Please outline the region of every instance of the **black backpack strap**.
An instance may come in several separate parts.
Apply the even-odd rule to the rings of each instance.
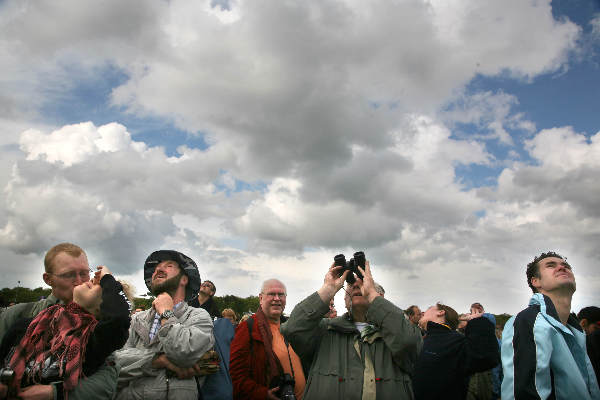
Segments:
[[[253,346],[252,335],[252,331],[254,320],[251,316],[246,320],[249,334],[250,353],[252,356]]]

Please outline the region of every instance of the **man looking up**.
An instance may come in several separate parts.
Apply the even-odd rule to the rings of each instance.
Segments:
[[[360,400],[377,399],[413,399],[410,375],[422,342],[419,330],[405,319],[402,311],[387,300],[376,291],[368,260],[364,270],[358,269],[365,277],[347,285],[345,301],[348,312],[342,316],[332,319],[322,318],[328,308],[329,302],[342,287],[349,271],[341,272],[342,267],[332,264],[325,276],[323,286],[296,306],[286,324],[282,325],[282,332],[305,363],[311,363],[304,396],[305,400],[320,399]]]
[[[590,306],[580,310],[578,317],[580,325],[586,334],[586,340],[587,352],[595,372],[597,381],[600,381],[600,307]]]
[[[585,336],[576,319],[570,316],[572,296],[576,288],[575,278],[571,267],[562,256],[554,252],[548,252],[536,257],[527,266],[526,274],[528,284],[533,292],[529,307],[509,319],[506,324],[503,332],[501,353],[504,376],[502,384],[502,399],[542,398],[577,400],[600,399],[600,391],[589,359],[586,353]]]
[[[412,305],[407,308],[405,312],[408,318],[408,319],[413,325],[418,326],[422,313],[418,306],[414,305]]]
[[[271,400],[279,399],[278,392],[282,389],[280,377],[288,373],[294,380],[294,393],[297,399],[302,399],[305,383],[305,379],[300,359],[284,338],[280,332],[280,323],[285,321],[283,314],[286,303],[287,293],[285,285],[277,279],[269,279],[263,283],[259,297],[260,306],[254,315],[238,325],[234,338],[231,344],[230,371],[233,385],[234,399]]]
[[[200,277],[197,266],[193,260],[179,252],[171,250],[160,250],[152,253],[146,260],[144,266],[144,274],[147,287],[156,296],[151,309],[133,314],[128,340],[123,348],[115,353],[116,360],[122,368],[119,377],[119,392],[116,399],[132,399],[147,400],[171,398],[173,399],[194,400],[198,399],[198,385],[202,385],[204,378],[199,379],[197,384],[195,377],[202,374],[198,361],[214,344],[212,320],[206,311],[200,308],[189,307],[185,300],[191,300],[196,294],[200,285]]]
[[[463,400],[467,398],[468,380],[469,375],[490,369],[500,362],[500,357],[498,345],[494,330],[495,326],[488,320],[482,317],[483,313],[477,310],[473,313],[462,316],[467,323],[464,335],[456,331],[459,320],[458,315],[454,309],[446,305],[438,303],[426,309],[418,323],[426,332],[421,353],[417,361],[413,378],[413,387],[416,400],[429,400],[442,399]],[[484,398],[491,398],[491,386],[490,394]]]
[[[0,314],[0,343],[10,327],[18,320],[22,318],[33,318],[43,310],[55,304],[66,304],[72,301],[74,287],[90,280],[90,270],[86,254],[79,246],[69,243],[61,243],[49,249],[44,258],[45,271],[42,276],[44,282],[50,286],[52,290],[50,295],[45,299],[36,302],[16,304]],[[111,399],[116,392],[116,379],[119,371],[115,366],[105,363],[93,374],[84,379],[79,381],[77,386],[69,392],[69,398],[74,400],[81,399],[89,400],[96,399]],[[23,389],[19,394],[20,399],[54,399],[62,397],[62,390],[59,382],[49,385],[34,385]]]
[[[213,319],[221,316],[221,315],[214,301],[213,297],[216,292],[216,288],[213,282],[208,280],[206,280],[201,284],[199,294],[187,303],[193,307],[205,309],[210,315]]]

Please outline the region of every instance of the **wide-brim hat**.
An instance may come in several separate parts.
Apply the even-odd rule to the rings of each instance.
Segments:
[[[149,291],[151,291],[152,276],[156,267],[160,262],[167,261],[174,261],[178,263],[183,272],[188,278],[188,283],[186,288],[185,301],[189,301],[198,295],[201,283],[201,280],[198,268],[196,264],[193,260],[182,253],[174,250],[159,250],[150,254],[146,260],[144,266],[144,277],[145,283]]]

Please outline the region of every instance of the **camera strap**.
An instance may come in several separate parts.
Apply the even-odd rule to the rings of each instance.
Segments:
[[[289,361],[292,374],[292,377],[295,379],[294,369],[293,366],[289,349],[289,344],[288,340],[284,337],[284,341],[286,346]]]

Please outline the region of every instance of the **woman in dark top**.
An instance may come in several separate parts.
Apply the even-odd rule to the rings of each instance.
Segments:
[[[108,269],[102,265],[95,274],[94,280],[76,286],[73,291],[73,301],[67,304],[58,304],[45,309],[34,318],[23,319],[14,324],[3,339],[0,349],[0,360],[14,372],[12,388],[15,393],[20,388],[35,384],[46,384],[62,381],[63,390],[59,395],[65,395],[77,385],[79,379],[94,373],[114,350],[121,348],[127,340],[130,321],[131,303],[128,299],[121,283],[115,280]]]

